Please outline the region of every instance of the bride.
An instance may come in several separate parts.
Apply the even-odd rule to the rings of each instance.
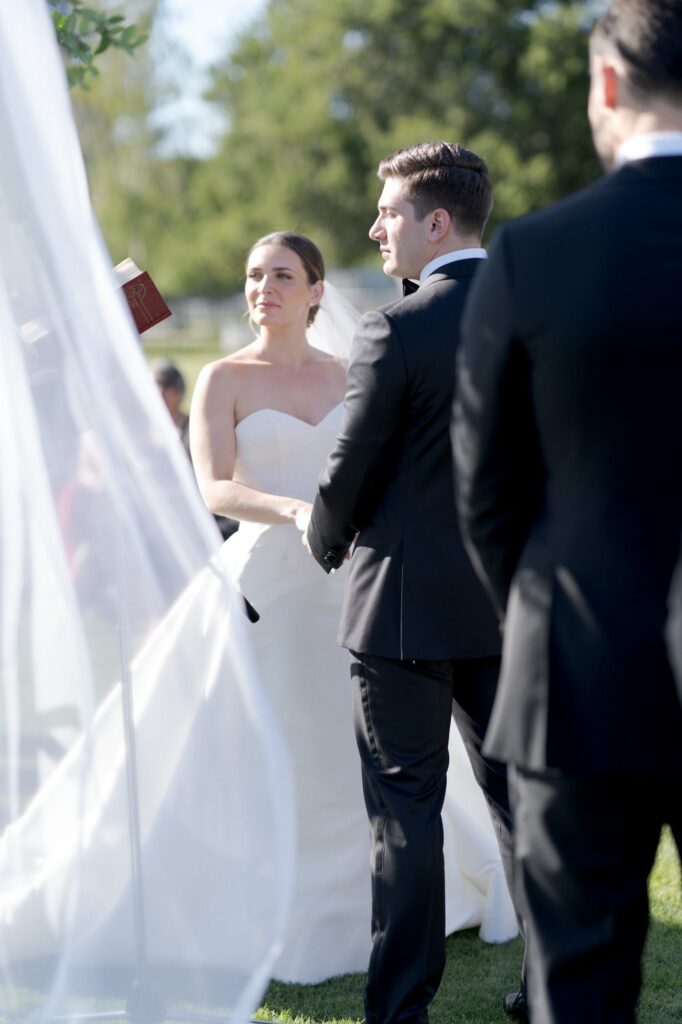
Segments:
[[[247,1020],[259,999],[282,949],[281,974],[317,976],[363,966],[369,931],[366,831],[348,723],[344,658],[331,637],[340,594],[322,583],[301,546],[286,501],[313,495],[315,475],[333,438],[343,385],[339,361],[310,351],[310,389],[263,393],[248,390],[295,377],[292,366],[259,353],[271,336],[265,331],[254,351],[230,362],[240,423],[228,422],[227,441],[234,444],[234,477],[261,507],[235,543],[218,550],[219,535],[201,504],[185,457],[147,368],[93,217],[61,63],[45,0],[0,6],[0,230],[7,243],[0,251],[0,377],[11,382],[0,405],[0,696],[0,970],[3,979],[0,1017],[44,1021],[94,1008],[91,1000],[159,992],[171,1017],[211,1003],[217,974],[222,1015]],[[452,927],[494,923],[487,937],[504,938],[511,932],[495,848],[474,787],[460,779],[451,832]],[[250,628],[220,569],[226,559],[263,618]],[[298,807],[297,877],[290,920],[293,803],[282,730],[293,758]],[[205,437],[204,465],[227,460],[216,433]],[[251,639],[255,641],[279,728],[253,663]],[[223,372],[206,371],[206,395],[224,388]],[[270,525],[276,495],[284,496],[278,525]],[[305,921],[313,950],[298,949]]]
[[[360,767],[352,729],[348,656],[335,642],[344,585],[343,572],[325,578],[302,546],[296,523],[315,495],[318,477],[341,424],[346,369],[353,320],[340,297],[324,281],[324,262],[318,249],[307,237],[291,232],[276,232],[258,240],[248,254],[245,292],[251,320],[258,332],[255,340],[237,353],[205,366],[195,388],[190,420],[192,456],[200,490],[211,512],[243,521],[239,531],[225,544],[220,558],[236,584],[262,616],[252,635],[258,669],[293,762],[297,842],[292,907],[274,977],[284,981],[315,982],[334,975],[366,969],[370,948],[369,835],[361,788]],[[448,932],[480,924],[482,939],[501,942],[516,935],[517,928],[485,802],[476,784],[456,729],[452,729],[450,774],[444,814]]]

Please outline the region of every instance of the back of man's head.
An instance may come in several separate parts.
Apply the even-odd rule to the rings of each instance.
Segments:
[[[641,100],[657,96],[682,104],[682,0],[612,0],[605,14],[598,20],[592,35],[592,49],[597,52],[612,52],[618,55],[627,69],[627,75],[632,88]]]
[[[446,209],[461,234],[481,236],[492,206],[492,186],[485,160],[458,144],[438,141],[414,145],[399,150],[383,159],[378,167],[377,175],[382,182],[391,177],[404,183],[404,196],[414,207],[416,216],[420,220],[435,209]]]

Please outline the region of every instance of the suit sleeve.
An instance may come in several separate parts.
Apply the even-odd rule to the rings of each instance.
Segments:
[[[384,313],[372,312],[365,315],[359,325],[352,346],[342,428],[321,476],[308,530],[308,541],[314,557],[327,572],[340,566],[356,534],[364,525],[378,495],[386,469],[395,451],[395,441],[400,431],[406,387],[406,371],[402,345],[393,321]]]
[[[540,504],[544,474],[533,410],[530,360],[515,331],[513,292],[507,237],[503,229],[491,249],[489,259],[473,284],[462,325],[462,341],[458,356],[457,384],[453,412],[452,442],[457,476],[457,503],[462,536],[473,563],[494,602],[499,617],[503,620],[511,584],[520,556]]]

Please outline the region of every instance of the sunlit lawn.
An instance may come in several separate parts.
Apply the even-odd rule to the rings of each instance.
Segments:
[[[160,356],[169,359],[176,364],[185,378],[186,388],[185,407],[188,412],[191,398],[198,374],[205,364],[219,358],[224,354],[220,352],[216,341],[215,345],[206,344],[202,346],[169,346],[158,344],[153,345],[145,344],[144,351],[149,361]]]
[[[500,1024],[508,1020],[501,1009],[501,996],[517,987],[521,953],[521,940],[497,946],[481,943],[474,929],[454,934],[447,940],[448,959],[444,979],[430,1013],[431,1024]],[[670,835],[665,832],[650,883],[652,922],[645,957],[645,979],[641,1002],[640,1024],[682,1024],[682,889],[677,854]],[[363,975],[349,975],[314,986],[270,984],[257,1018],[267,1021],[275,1020],[305,1024],[320,1022],[327,1024],[358,1022],[363,1018],[362,999]]]
[[[501,1009],[501,996],[517,987],[521,955],[521,940],[497,946],[481,943],[474,928],[451,936],[447,942],[448,959],[443,982],[431,1009],[431,1024],[503,1024],[507,1020]],[[639,1024],[682,1024],[682,986],[680,982],[680,968],[682,964],[682,900],[680,870],[676,849],[667,831],[663,836],[650,882],[652,922],[645,954],[645,975]],[[345,976],[312,986],[272,983],[265,994],[255,1018],[261,1021],[280,1021],[289,1024],[358,1024],[363,1016],[362,1002],[363,974]],[[28,989],[22,992],[0,985],[0,1024],[27,1024],[40,1009],[42,1000],[38,992]],[[113,997],[105,1003],[85,998],[79,1002],[79,1013],[120,1009],[123,1001]],[[227,1010],[216,1001],[209,1006],[184,1006],[189,1014],[204,1013],[227,1020]]]

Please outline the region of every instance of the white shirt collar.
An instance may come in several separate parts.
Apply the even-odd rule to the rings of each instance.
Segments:
[[[617,167],[629,162],[653,157],[676,156],[682,156],[682,132],[676,131],[661,131],[659,132],[643,133],[632,136],[623,143],[617,153],[615,162]]]
[[[487,253],[484,248],[471,248],[461,249],[441,255],[432,260],[422,268],[419,278],[420,286],[436,270],[443,266],[459,260],[474,258],[481,259],[487,259]]]

